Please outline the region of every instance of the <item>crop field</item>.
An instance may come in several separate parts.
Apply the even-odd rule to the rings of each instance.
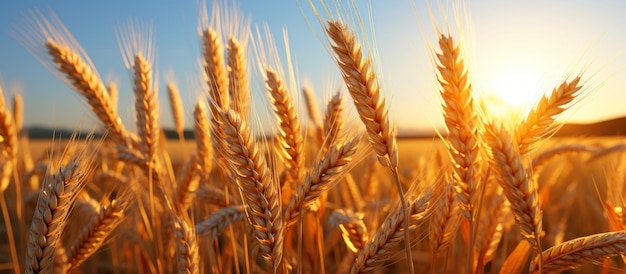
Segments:
[[[339,11],[325,10],[317,14],[328,52],[340,71],[343,86],[318,103],[311,90],[294,86],[291,60],[282,63],[271,34],[256,32],[215,5],[200,31],[202,75],[201,95],[192,106],[182,105],[178,88],[172,81],[165,84],[165,92],[159,94],[152,33],[136,21],[119,28],[117,34],[125,63],[132,80],[133,98],[118,98],[117,86],[103,81],[85,51],[58,18],[37,12],[19,35],[27,48],[72,88],[97,119],[105,137],[75,136],[52,140],[29,140],[21,123],[27,106],[19,95],[0,94],[0,272],[35,273],[548,273],[567,271],[574,273],[625,273],[626,229],[623,216],[626,175],[626,145],[621,137],[550,138],[563,124],[557,118],[586,96],[590,81],[585,71],[576,71],[535,102],[518,121],[493,117],[474,91],[462,47],[454,33],[439,31],[432,53],[444,130],[431,139],[398,138],[398,124],[383,92],[370,48],[361,39],[358,20],[351,21]],[[253,127],[259,122],[251,105],[252,70],[259,70],[274,129],[261,136]],[[133,100],[134,126],[123,124],[118,109],[119,100]],[[160,116],[172,114],[178,139],[166,139]],[[168,96],[169,106],[158,105],[158,96]],[[185,128],[193,129],[194,138],[183,138]],[[193,124],[185,125],[183,116],[193,116]]]

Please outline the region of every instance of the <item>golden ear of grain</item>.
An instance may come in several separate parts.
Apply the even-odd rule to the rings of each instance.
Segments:
[[[17,129],[10,110],[6,107],[2,87],[0,87],[0,152],[2,156],[2,165],[0,175],[0,193],[3,193],[9,187],[12,172],[17,163],[18,141],[18,135],[16,131]]]
[[[222,207],[227,206],[234,201],[234,197],[230,196],[227,197],[225,192],[218,188],[210,186],[206,186],[206,184],[202,184],[199,188],[195,193],[198,199],[203,203],[215,205]],[[229,203],[226,202],[228,198]]]
[[[543,271],[553,272],[557,272],[575,268],[583,264],[599,262],[604,257],[623,255],[626,250],[626,231],[617,231],[615,232],[607,232],[573,239],[550,248],[546,250],[542,253],[543,263]],[[538,259],[535,259],[531,267],[531,273],[538,273]]]
[[[231,99],[230,103],[232,108],[241,116],[243,120],[247,120],[249,109],[250,92],[247,67],[246,50],[245,46],[241,44],[237,38],[231,36],[227,47],[228,53],[227,58],[229,70],[229,95]]]
[[[432,252],[436,254],[442,253],[446,251],[449,244],[451,243],[455,236],[460,222],[459,223],[460,214],[458,206],[458,202],[454,188],[454,181],[443,179],[442,180],[438,180],[434,183],[441,185],[437,187],[435,192],[440,196],[433,205],[432,214],[429,224],[429,238]]]
[[[224,135],[224,139],[220,149],[232,171],[229,175],[236,181],[244,202],[249,221],[259,242],[262,256],[273,266],[274,271],[277,271],[282,262],[285,227],[282,216],[282,209],[279,184],[272,178],[264,156],[259,152],[256,142],[248,125],[232,110],[217,109],[219,117],[219,125]]]
[[[316,130],[322,130],[322,122],[321,117],[319,111],[319,107],[316,100],[314,92],[311,88],[306,87],[301,90],[304,96],[306,109],[310,120],[312,121],[314,126]]]
[[[213,153],[212,147],[215,145],[211,143],[211,127],[209,123],[209,118],[206,104],[202,100],[198,100],[194,109],[195,130],[196,152],[197,162],[201,178],[206,181],[212,169]]]
[[[134,86],[136,119],[138,134],[141,139],[143,154],[147,163],[151,164],[156,160],[156,156],[160,132],[160,127],[158,119],[158,114],[159,110],[157,102],[157,96],[152,79],[152,65],[149,60],[145,59],[139,51],[135,57],[133,66],[134,78]]]
[[[194,152],[189,158],[181,171],[180,175],[177,180],[176,199],[176,206],[179,212],[185,212],[192,202],[200,185],[200,179],[198,175],[197,176],[198,167],[197,163],[198,159]]]
[[[477,135],[478,130],[477,113],[475,109],[471,85],[468,81],[468,73],[461,52],[460,46],[455,43],[452,37],[441,34],[438,41],[440,53],[436,54],[438,62],[438,80],[443,101],[443,111],[445,123],[448,131],[447,141],[450,155],[454,164],[455,181],[461,208],[464,217],[471,221],[475,213],[473,207],[478,204],[479,196],[477,192],[479,188],[478,172],[479,152]]]
[[[326,140],[324,141],[325,147],[324,149],[328,149],[331,145],[335,143],[335,139],[340,135],[341,131],[344,127],[345,121],[343,117],[343,100],[340,92],[337,92],[331,99],[328,103],[323,122],[323,136]]]
[[[409,208],[409,213],[410,219],[406,221],[401,203],[396,203],[382,225],[359,252],[350,272],[352,273],[372,272],[383,266],[398,250],[393,248],[403,242],[405,233],[404,228],[405,221],[409,224],[409,230],[413,231],[425,221],[425,217],[430,211],[431,192],[424,192],[421,197],[412,201]]]
[[[377,79],[372,67],[370,58],[363,55],[362,50],[353,33],[349,31],[345,25],[340,22],[334,21],[328,21],[326,27],[326,32],[332,41],[332,48],[336,55],[336,61],[341,71],[345,82],[352,97],[360,118],[365,125],[369,138],[370,143],[379,158],[379,162],[384,166],[388,166],[397,167],[397,147],[393,129],[389,120],[387,108],[385,104],[385,100],[381,94]]]
[[[120,118],[115,111],[103,83],[85,62],[80,55],[73,51],[70,47],[59,44],[54,41],[48,41],[46,45],[49,55],[53,58],[53,62],[57,65],[60,72],[64,74],[78,92],[85,97],[92,110],[111,133],[119,142],[126,144],[131,144],[132,139],[122,123]]]
[[[292,227],[297,221],[299,216],[307,211],[312,204],[326,191],[335,186],[344,175],[350,170],[348,165],[352,164],[354,154],[356,154],[360,138],[355,138],[345,142],[340,146],[331,147],[327,153],[311,168],[306,176],[304,183],[298,185],[298,187],[291,197],[291,199],[285,210],[287,225]]]
[[[202,44],[202,50],[204,65],[204,76],[208,86],[210,98],[221,108],[225,108],[229,107],[228,78],[224,62],[223,45],[221,39],[216,31],[210,28],[203,31]]]
[[[178,135],[180,140],[184,140],[184,130],[185,124],[183,103],[182,102],[178,88],[173,82],[167,82],[166,88],[168,92],[170,105],[175,125],[175,129]]]
[[[521,232],[525,239],[528,240],[532,247],[540,250],[539,240],[542,230],[542,211],[539,205],[536,182],[531,177],[522,164],[522,160],[518,148],[513,139],[502,127],[491,124],[487,126],[486,140],[490,148],[492,160],[492,166],[495,170],[498,176],[498,181],[503,190],[506,197],[511,205],[511,209],[516,217],[516,221],[520,226]]]
[[[195,227],[198,235],[211,235],[210,240],[215,240],[218,235],[227,227],[240,221],[243,221],[246,217],[245,207],[242,205],[234,205],[232,206],[226,206],[221,208],[217,211],[210,215],[208,219],[199,223]]]
[[[24,106],[23,98],[21,94],[18,93],[13,95],[13,116],[15,124],[16,132],[20,136],[22,131],[23,126]]]
[[[521,154],[525,155],[533,149],[536,145],[537,141],[548,136],[553,133],[556,129],[553,124],[556,117],[567,109],[566,105],[570,104],[577,96],[582,87],[579,84],[582,77],[578,76],[569,82],[565,81],[551,92],[550,97],[542,97],[538,103],[530,112],[522,122],[518,125],[516,139]]]
[[[300,172],[304,164],[304,142],[297,111],[289,93],[283,81],[275,71],[268,68],[266,71],[266,82],[268,94],[274,111],[275,119],[279,129],[279,134],[277,135],[278,143],[280,148],[279,153],[285,163],[286,172],[290,176],[285,180],[292,183],[298,181],[300,177]]]
[[[44,182],[44,188],[40,193],[39,198],[32,221],[28,241],[26,257],[26,273],[49,273],[52,271],[57,244],[66,225],[69,214],[79,193],[86,183],[85,177],[86,167],[80,165],[76,162],[72,162],[66,166],[61,168],[54,174],[47,176]]]
[[[368,239],[367,227],[363,221],[364,213],[356,213],[350,210],[336,209],[329,218],[329,222],[335,226],[338,226],[341,231],[344,242],[350,251],[356,253],[363,248]]]
[[[131,196],[127,195],[122,195],[120,199],[111,201],[110,204],[100,207],[97,213],[91,219],[87,225],[83,229],[81,233],[75,238],[74,242],[71,246],[68,255],[69,264],[68,265],[68,273],[77,268],[100,248],[104,243],[107,237],[123,220],[130,204]]]
[[[178,273],[182,273],[195,274],[200,273],[200,263],[199,250],[197,242],[196,233],[193,227],[189,225],[186,221],[177,216],[174,216],[173,224],[174,226],[174,233],[176,245],[176,249],[177,267]]]

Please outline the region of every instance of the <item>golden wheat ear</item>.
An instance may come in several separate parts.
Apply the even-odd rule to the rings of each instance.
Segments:
[[[159,108],[157,102],[157,97],[158,91],[154,83],[155,82],[153,70],[155,54],[153,50],[154,38],[151,24],[142,24],[136,21],[131,20],[125,25],[118,28],[118,42],[121,48],[124,61],[127,68],[132,71],[133,79],[133,92],[135,96],[135,106],[137,133],[141,140],[140,147],[145,160],[147,164],[152,164],[155,160],[160,136],[160,127],[158,118]]]
[[[498,181],[507,199],[511,205],[511,210],[516,217],[516,221],[520,227],[522,236],[530,243],[532,247],[541,252],[540,240],[542,229],[542,212],[539,202],[536,183],[523,165],[521,156],[518,147],[510,134],[500,126],[489,124],[487,128],[486,140],[490,148],[491,156],[491,164],[498,176]]]
[[[30,229],[27,247],[26,260],[26,273],[30,273],[51,272],[54,265],[54,260],[57,246],[60,242],[60,238],[68,222],[68,218],[71,211],[79,194],[87,183],[87,179],[92,171],[92,160],[93,155],[88,155],[86,150],[80,150],[69,155],[69,163],[63,166],[59,165],[57,171],[53,171],[45,177],[33,217]],[[75,141],[71,141],[67,148],[70,148],[75,145]],[[88,138],[87,144],[91,143]],[[71,153],[67,151],[63,153]]]
[[[289,176],[286,180],[291,184],[298,182],[300,178],[304,163],[304,138],[302,133],[299,119],[295,104],[284,81],[275,70],[266,68],[266,86],[269,98],[273,108],[275,120],[278,125],[279,133],[277,136],[279,147],[279,154],[285,163],[286,171]],[[281,181],[281,185],[285,183]]]
[[[602,262],[601,259],[604,258],[623,255],[626,250],[626,232],[622,231],[615,232],[609,232],[591,235],[573,239],[543,251],[543,271],[552,272],[557,272],[566,270],[576,268],[583,264]],[[540,262],[538,257],[533,262],[530,269],[531,273],[538,273]]]
[[[100,248],[104,244],[105,240],[124,219],[128,213],[132,200],[131,192],[127,192],[113,200],[108,204],[102,206],[98,205],[98,209],[89,222],[83,229],[80,234],[76,237],[67,254],[68,263],[67,267],[68,273],[77,268]]]
[[[275,272],[282,264],[285,227],[282,215],[282,208],[280,188],[276,180],[267,165],[265,157],[260,151],[251,130],[246,122],[242,120],[234,110],[224,110],[218,108],[219,122],[220,129],[224,135],[220,154],[224,156],[231,170],[229,175],[236,181],[244,203],[249,222],[260,245],[261,253],[264,259],[272,265]]]
[[[175,126],[175,129],[181,141],[184,141],[184,131],[185,123],[184,108],[178,87],[174,81],[170,81],[166,84],[166,88],[168,92],[170,105],[173,118]]]
[[[61,22],[54,14],[50,15],[51,20],[47,18],[40,12],[36,11],[31,13],[31,18],[25,20],[25,22],[17,31],[18,40],[45,66],[72,87],[87,100],[88,105],[108,130],[115,141],[130,146],[137,147],[136,137],[127,132],[105,87],[95,67],[80,45]]]
[[[516,136],[519,150],[522,155],[526,155],[536,147],[538,141],[550,136],[559,128],[554,125],[555,118],[567,109],[566,106],[572,103],[580,93],[582,86],[580,82],[582,76],[578,76],[570,81],[565,81],[553,90],[550,95],[543,97],[518,126]]]

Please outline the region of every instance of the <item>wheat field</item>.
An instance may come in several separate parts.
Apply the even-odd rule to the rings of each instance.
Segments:
[[[25,46],[79,95],[104,129],[102,138],[75,136],[65,140],[30,140],[22,129],[23,111],[28,108],[19,95],[9,99],[0,93],[0,190],[2,217],[0,240],[0,271],[10,273],[311,273],[545,273],[568,271],[576,273],[623,273],[626,266],[626,228],[623,217],[626,176],[626,147],[620,138],[550,138],[562,124],[556,119],[588,92],[586,73],[574,72],[540,99],[520,122],[505,122],[490,116],[474,90],[462,45],[454,33],[438,32],[432,54],[446,131],[431,139],[398,139],[393,114],[382,89],[373,54],[353,23],[327,11],[317,12],[328,52],[340,71],[343,86],[318,104],[312,90],[293,86],[291,68],[284,68],[271,37],[253,31],[248,22],[238,22],[236,14],[220,14],[220,7],[212,6],[212,19],[201,20],[199,35],[202,80],[200,96],[193,106],[182,105],[179,89],[173,81],[165,84],[170,106],[158,105],[159,76],[155,64],[155,47],[150,28],[134,21],[118,29],[118,39],[126,67],[132,77],[135,127],[121,123],[117,84],[103,82],[88,55],[56,16],[36,12],[20,34]],[[261,75],[275,130],[273,134],[257,135],[251,103],[251,87],[255,70]],[[166,140],[159,115],[173,116],[178,140]],[[184,128],[193,128],[194,139],[184,139]],[[193,125],[184,125],[184,115],[193,115]]]

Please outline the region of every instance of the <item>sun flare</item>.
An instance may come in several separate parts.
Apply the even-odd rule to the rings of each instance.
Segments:
[[[527,67],[520,66],[518,67],[511,67],[501,70],[494,74],[485,91],[485,102],[488,112],[498,115],[506,115],[510,119],[514,120],[520,118],[523,114],[536,100],[540,91],[539,85],[540,79],[540,75],[537,71]]]

